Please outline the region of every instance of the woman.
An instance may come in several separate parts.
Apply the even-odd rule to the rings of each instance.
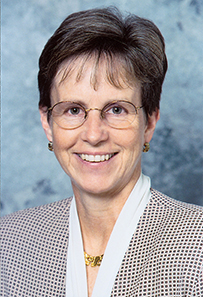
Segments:
[[[202,230],[203,212],[201,207],[178,202],[150,188],[150,179],[141,173],[141,159],[142,151],[147,152],[159,117],[159,104],[162,85],[167,68],[164,40],[158,28],[150,21],[131,15],[123,19],[118,10],[108,8],[84,11],[70,15],[61,25],[47,43],[41,55],[39,64],[40,68],[38,77],[40,96],[39,106],[42,124],[49,142],[48,147],[55,155],[63,169],[71,179],[74,197],[44,206],[18,212],[4,218],[3,232],[4,236],[2,266],[2,280],[4,296],[93,296],[200,296],[202,292]]]

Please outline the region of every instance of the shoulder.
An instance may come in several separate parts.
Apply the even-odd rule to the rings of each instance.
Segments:
[[[69,213],[72,197],[66,199],[55,202],[48,204],[23,210],[18,211],[5,216],[1,218],[1,228],[3,234],[7,233],[12,234],[11,231],[15,232],[16,231],[18,232],[29,229],[31,230],[37,228],[49,228],[51,223],[52,224],[63,220],[65,215],[66,219],[69,217]]]
[[[176,236],[180,239],[184,241],[190,241],[189,237],[190,238],[196,238],[199,243],[198,239],[203,238],[203,207],[196,205],[183,202],[176,200],[165,195],[151,188],[151,198],[146,208],[146,213],[149,218],[155,222],[157,228],[159,228],[164,234],[168,233],[169,235]]]
[[[12,288],[13,296],[29,296],[40,295],[40,291],[34,291],[39,289],[41,292],[47,292],[47,296],[55,291],[55,283],[62,284],[57,288],[60,296],[64,295],[65,287],[64,289],[65,279],[66,259],[69,235],[69,221],[70,207],[72,198],[56,202],[16,212],[3,217],[1,223],[1,256],[2,282],[3,290],[10,291]],[[56,279],[54,283],[50,283],[50,278]],[[40,289],[38,287],[39,282],[41,285]],[[31,276],[31,283],[29,280]]]
[[[20,254],[23,258],[23,253],[31,254],[33,250],[36,250],[38,254],[44,253],[44,246],[48,246],[53,249],[57,245],[61,245],[66,246],[67,239],[69,234],[69,217],[72,198],[68,198],[60,201],[36,207],[15,212],[1,218],[1,236],[2,238],[1,243],[3,254],[5,254],[8,259],[17,257],[18,259]]]
[[[151,188],[151,197],[141,217],[133,235],[127,251],[124,257],[115,282],[112,296],[116,295],[120,291],[125,287],[126,279],[128,280],[128,285],[126,288],[130,295],[142,296],[146,294],[146,287],[150,296],[183,296],[202,296],[201,291],[203,260],[203,208],[198,206],[180,202],[165,195]]]
[[[180,211],[184,211],[193,213],[196,212],[200,214],[201,217],[203,214],[203,207],[198,205],[188,203],[177,200],[170,197],[154,189],[151,189],[151,201],[153,204],[157,204],[160,208],[168,209],[172,211],[172,210],[176,211],[176,210]]]
[[[146,242],[156,252],[160,253],[160,257],[166,257],[173,263],[177,258],[183,267],[187,267],[189,274],[189,268],[188,263],[193,263],[195,264],[197,275],[202,268],[203,262],[202,263],[203,249],[203,208],[200,206],[178,201],[163,194],[155,190],[151,189],[151,198],[140,220],[140,223],[138,227],[139,237],[143,236],[143,231],[147,239]]]

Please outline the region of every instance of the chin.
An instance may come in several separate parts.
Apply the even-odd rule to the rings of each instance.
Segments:
[[[76,192],[85,193],[90,195],[101,196],[105,196],[105,197],[111,193],[115,192],[114,191],[112,185],[106,183],[106,184],[100,180],[95,182],[87,183],[83,182],[82,184],[77,183],[73,181],[72,182],[73,191]],[[85,183],[85,187],[84,185]]]

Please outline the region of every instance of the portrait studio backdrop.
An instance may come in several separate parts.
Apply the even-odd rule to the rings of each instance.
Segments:
[[[47,150],[47,140],[41,126],[38,110],[38,94],[37,83],[38,59],[45,43],[66,16],[75,11],[104,6],[115,5],[123,12],[131,12],[143,17],[150,19],[158,26],[165,37],[169,68],[163,88],[161,106],[161,119],[158,123],[151,145],[150,151],[143,155],[143,172],[151,177],[153,187],[179,200],[203,205],[203,133],[203,53],[202,49],[203,41],[203,0],[197,0],[118,0],[114,1],[106,0],[102,1],[103,6],[99,6],[97,0],[2,0],[2,7],[2,165],[2,187],[1,192],[2,215],[21,209],[44,204],[70,196],[72,192],[69,179],[65,174],[56,160],[54,154]]]

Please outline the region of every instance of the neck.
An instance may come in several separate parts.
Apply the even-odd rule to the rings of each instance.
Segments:
[[[75,185],[72,185],[76,201],[76,204],[80,223],[83,241],[84,250],[89,254],[93,256],[103,254],[104,252],[110,236],[118,217],[129,195],[132,190],[134,185],[133,185],[127,189],[126,188],[122,190],[117,194],[109,196],[108,197],[103,195],[102,196],[83,192],[78,189]]]

